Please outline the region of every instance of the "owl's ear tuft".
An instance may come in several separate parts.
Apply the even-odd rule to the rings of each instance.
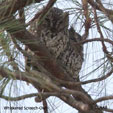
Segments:
[[[74,41],[77,42],[78,42],[82,41],[82,37],[76,32],[75,31],[73,27],[71,26],[69,30],[69,38]]]
[[[69,14],[70,13],[66,12],[64,14],[63,12],[63,17],[64,21],[69,22]]]

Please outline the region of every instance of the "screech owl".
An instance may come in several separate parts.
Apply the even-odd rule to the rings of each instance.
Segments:
[[[69,24],[69,16],[68,12],[62,12],[64,11],[58,8],[52,7],[54,8],[51,8],[43,19],[41,24],[37,24],[40,23],[40,20],[33,22],[30,27],[30,32],[38,38],[36,39],[40,39],[41,42],[47,47],[51,54],[55,56],[56,60],[59,59],[62,63],[66,71],[70,74],[71,74],[74,79],[79,80],[79,74],[83,61],[83,46],[79,44],[77,45],[76,43],[81,41],[82,39],[82,37],[78,34],[75,31],[72,27],[69,29],[68,30]]]

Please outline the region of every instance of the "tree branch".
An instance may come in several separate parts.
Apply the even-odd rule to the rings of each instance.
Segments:
[[[86,40],[89,34],[89,30],[91,26],[91,19],[89,15],[88,5],[88,1],[86,0],[82,0],[83,8],[85,19],[85,23],[84,24],[85,28],[85,32],[82,37],[83,37],[84,40]]]
[[[1,95],[0,94],[0,98],[2,98],[8,101],[17,101],[29,98],[33,97],[37,97],[38,98],[38,102],[40,102],[45,99],[47,98],[45,97],[54,96],[60,96],[61,94],[57,92],[58,93],[54,92],[42,92],[38,93],[27,94],[20,96],[16,97],[12,97]]]
[[[82,112],[86,112],[90,109],[88,105],[78,101],[74,100],[73,99],[71,96],[67,96],[63,97],[65,96],[60,96],[59,98],[71,106]]]
[[[12,97],[1,95],[0,94],[0,98],[2,98],[8,101],[17,101],[29,98],[40,95],[37,93],[31,93],[33,94],[28,94],[17,97]]]
[[[85,81],[77,82],[73,82],[67,81],[59,80],[60,84],[64,86],[73,86],[77,87],[79,85],[83,85],[95,82],[99,82],[108,78],[108,76],[109,78],[112,73],[113,73],[113,69],[111,69],[107,74],[99,78],[89,80]]]
[[[92,102],[91,99],[90,99],[83,93],[79,91],[77,91],[66,89],[64,90],[58,86],[58,83],[57,86],[55,81],[55,83],[47,76],[37,71],[31,71],[31,73],[30,74],[34,76],[28,76],[24,75],[27,73],[21,72],[12,72],[14,73],[7,71],[9,70],[5,68],[5,70],[2,68],[0,68],[0,74],[3,78],[4,77],[8,78],[10,73],[10,75],[13,74],[13,75],[16,79],[21,80],[28,81],[29,78],[32,82],[31,83],[35,82],[34,81],[38,83],[35,85],[40,84],[42,86],[44,87],[42,88],[46,88],[50,91],[57,91],[61,93],[59,94],[70,94],[68,95],[73,94],[76,96],[79,96],[85,100],[86,102],[86,99],[88,103]]]
[[[112,45],[113,45],[113,41],[109,39],[105,39],[104,37],[104,39],[98,38],[92,38],[94,39],[90,39],[84,40],[79,43],[76,44],[84,44],[90,42],[97,41],[101,42],[102,41],[110,43]]]
[[[111,21],[113,24],[113,19],[112,14],[113,16],[113,10],[108,9],[104,7],[100,1],[101,0],[99,0],[96,2],[95,2],[92,0],[88,0],[88,2],[92,7],[97,9],[98,10],[103,12]],[[98,3],[98,1],[99,1],[99,2]]]
[[[21,9],[25,7],[26,6],[30,5],[32,3],[38,3],[44,0],[7,0],[3,2],[0,4],[0,18],[4,19],[2,18],[7,17],[9,17],[16,12],[16,11]]]
[[[94,99],[94,103],[96,103],[101,102],[107,100],[111,100],[109,99],[113,100],[113,95],[109,96],[107,96],[99,98],[95,100]]]

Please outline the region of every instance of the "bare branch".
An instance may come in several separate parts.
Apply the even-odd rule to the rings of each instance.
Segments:
[[[95,100],[94,99],[94,103],[103,102],[101,101],[109,100],[113,100],[113,95],[109,96],[107,96],[99,98]]]
[[[106,75],[99,78],[86,81],[80,83],[82,84],[86,84],[94,82],[98,82],[106,79],[109,77],[111,77],[109,76],[113,73],[113,69],[110,70],[112,71],[109,71]]]
[[[37,100],[41,100],[38,102],[40,102],[45,99],[47,98],[45,97],[54,96],[58,96],[62,95],[59,93],[47,92],[42,92],[44,93],[41,92],[39,93],[26,94],[21,96],[16,97],[12,97],[1,95],[0,94],[0,98],[2,98],[8,101],[17,101],[29,98],[33,97],[37,97],[39,99]]]
[[[38,93],[31,93],[33,94],[28,94],[17,97],[12,97],[1,95],[0,94],[0,98],[2,98],[8,101],[17,101],[29,98],[33,97],[38,95]]]
[[[102,41],[107,42],[112,45],[113,45],[113,41],[109,39],[105,39],[104,37],[104,39],[98,38],[92,38],[94,39],[90,39],[84,40],[79,43],[76,44],[84,44],[90,42],[97,41],[101,42]]]

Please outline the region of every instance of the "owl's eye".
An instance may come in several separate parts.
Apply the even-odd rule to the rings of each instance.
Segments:
[[[46,21],[49,22],[50,22],[50,19],[49,18],[45,18]]]

